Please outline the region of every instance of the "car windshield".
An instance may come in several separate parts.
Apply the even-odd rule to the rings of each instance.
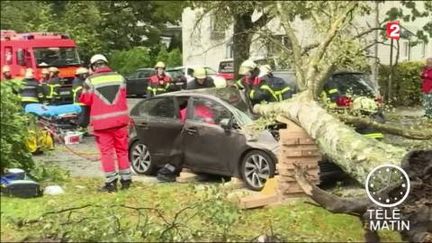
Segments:
[[[349,93],[355,96],[375,96],[376,90],[373,85],[370,81],[367,76],[363,74],[358,74],[349,73],[345,74],[336,74],[333,78],[335,82],[336,82],[341,93],[345,94]]]
[[[173,78],[176,78],[180,76],[184,75],[182,69],[169,69],[165,72],[169,73],[167,74]]]
[[[248,105],[244,100],[240,91],[236,89],[232,88],[213,88],[211,89],[206,89],[202,91],[206,93],[217,97],[229,104],[233,106],[242,112],[247,114],[248,115],[252,114],[251,113]],[[197,92],[199,92],[198,89]]]
[[[75,47],[47,47],[45,48],[34,48],[34,53],[38,67],[44,66],[57,66],[55,67],[74,65],[81,65],[77,50]]]
[[[219,68],[219,72],[222,73],[233,73],[234,71],[233,61],[228,61],[224,62],[220,62]]]

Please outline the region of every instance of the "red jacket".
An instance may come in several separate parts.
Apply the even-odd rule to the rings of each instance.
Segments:
[[[150,84],[154,86],[158,86],[165,85],[171,82],[172,81],[170,77],[166,75],[158,76],[157,74],[155,75],[154,75],[149,78]]]
[[[430,66],[429,68],[425,67],[422,72],[421,77],[423,79],[422,86],[422,92],[427,94],[428,93],[432,93],[432,69]]]
[[[86,80],[84,85],[90,86],[86,92],[83,91],[79,99],[81,102],[90,107],[90,123],[93,127],[94,130],[100,130],[118,127],[122,127],[128,125],[130,119],[129,119],[126,95],[126,90],[125,79],[120,75],[114,72],[109,68],[102,68],[104,69],[99,69]]]

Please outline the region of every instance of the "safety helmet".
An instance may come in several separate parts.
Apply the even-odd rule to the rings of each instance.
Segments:
[[[4,65],[2,68],[2,73],[9,72],[10,72],[10,67],[8,65]]]
[[[54,72],[53,73],[59,72],[59,69],[56,67],[51,67],[47,70],[50,72]]]
[[[29,68],[27,68],[25,72],[24,78],[29,79],[30,79],[34,78],[33,71],[33,69]]]
[[[195,68],[194,71],[193,75],[198,79],[202,79],[206,78],[207,74],[205,68],[201,67],[197,68]]]
[[[164,69],[166,67],[164,62],[159,61],[159,62],[156,63],[155,68],[155,69],[159,68],[163,68]]]
[[[266,64],[261,66],[260,67],[260,76],[262,76],[266,75],[273,72],[272,71],[272,70],[270,65]]]
[[[43,68],[41,71],[42,74],[49,74],[49,70],[47,68]]]
[[[87,74],[88,73],[88,69],[83,67],[79,67],[78,70],[77,68],[75,73],[76,75]]]
[[[248,72],[256,68],[257,68],[257,64],[253,61],[251,60],[247,60],[243,62],[240,67],[239,72],[240,75],[244,75]]]
[[[92,56],[90,60],[90,64],[92,65],[99,61],[104,61],[102,62],[108,63],[108,61],[106,57],[104,55],[100,54],[96,54]]]
[[[215,87],[218,88],[223,88],[227,87],[227,80],[226,82],[225,78],[218,76],[214,76],[216,77],[212,77],[212,78],[214,82]]]
[[[363,111],[373,113],[378,111],[378,107],[374,99],[366,97],[358,97],[354,99],[352,105],[352,109],[355,111]]]

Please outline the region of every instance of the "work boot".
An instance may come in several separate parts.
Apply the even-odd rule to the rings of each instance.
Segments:
[[[121,189],[119,190],[125,190],[129,189],[131,184],[132,184],[132,180],[128,179],[130,180],[125,180],[121,179],[120,181],[121,185]]]
[[[109,183],[104,183],[106,184],[97,191],[101,192],[109,192],[107,193],[117,192],[117,179],[115,179],[115,180]]]

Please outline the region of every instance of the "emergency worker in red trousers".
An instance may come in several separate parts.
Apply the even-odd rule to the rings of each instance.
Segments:
[[[80,97],[79,101],[90,108],[90,125],[92,126],[98,148],[101,155],[101,162],[103,170],[105,174],[105,185],[98,191],[113,192],[117,191],[117,185],[118,177],[120,177],[121,189],[128,189],[132,182],[131,177],[130,163],[128,157],[128,126],[130,119],[128,113],[126,94],[126,86],[124,77],[113,71],[108,67],[108,61],[104,55],[96,54],[90,60],[90,66],[92,73],[85,81],[83,87],[83,91]]]

